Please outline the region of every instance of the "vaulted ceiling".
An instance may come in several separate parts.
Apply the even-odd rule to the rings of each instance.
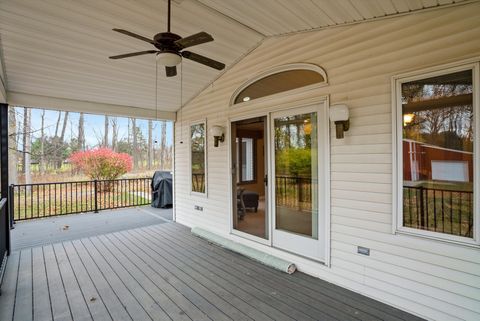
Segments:
[[[121,28],[149,37],[166,29],[166,0],[80,0],[0,0],[0,35],[2,79],[7,91],[8,102],[31,105],[37,101],[39,107],[54,107],[71,102],[85,102],[102,106],[98,112],[115,112],[111,110],[112,106],[125,107],[122,114],[135,113],[135,109],[151,111],[156,108],[167,113],[162,114],[164,118],[171,118],[181,105],[196,96],[222,73],[185,59],[176,78],[166,78],[163,69],[159,69],[157,103],[155,91],[155,56],[142,56],[119,60],[109,60],[108,56],[136,51],[153,49],[148,43],[113,32],[111,28]],[[216,41],[190,48],[195,52],[223,62],[229,67],[246,55],[266,38],[296,32],[370,20],[466,1],[441,0],[303,0],[172,0],[172,32],[185,36],[201,31],[209,32]]]

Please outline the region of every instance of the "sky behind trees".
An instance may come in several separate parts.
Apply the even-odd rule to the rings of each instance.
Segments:
[[[85,139],[86,147],[90,149],[100,145],[104,136],[104,122],[105,116],[96,114],[84,114],[85,128]],[[78,123],[80,114],[76,112],[70,112],[68,118],[65,135],[65,140],[68,141],[78,136]],[[58,116],[58,111],[50,110],[46,110],[45,115],[45,134],[53,137]],[[32,138],[33,140],[40,137],[41,119],[42,109],[37,109],[33,108],[31,112]],[[118,140],[126,139],[128,134],[128,117],[117,117],[118,125]],[[143,137],[147,137],[148,133],[148,120],[137,118],[136,125],[141,131]],[[153,138],[154,142],[160,143],[161,135],[159,121],[153,121]],[[173,122],[167,121],[167,146],[171,146],[173,142]],[[19,112],[17,115],[17,122],[23,122],[23,115]],[[21,139],[18,144],[21,146]],[[109,136],[111,141],[112,135]],[[62,117],[65,115],[62,112]],[[113,116],[108,116],[112,118]]]

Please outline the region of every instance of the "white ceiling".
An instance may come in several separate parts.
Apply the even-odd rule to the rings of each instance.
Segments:
[[[121,28],[149,37],[166,29],[166,0],[0,0],[0,43],[8,93],[25,94],[97,103],[155,109],[155,55],[135,57],[121,60],[109,60],[107,56],[137,51],[153,49],[148,43],[113,32],[111,28]],[[204,30],[214,37],[216,41],[194,47],[190,50],[225,63],[229,67],[253,49],[266,37],[372,19],[461,1],[443,0],[238,0],[174,0],[172,4],[172,31],[185,36]],[[184,58],[183,69],[183,103],[191,99],[222,73]],[[163,69],[159,69],[158,86],[158,108],[163,111],[177,111],[180,105],[180,74],[173,78],[165,78]]]

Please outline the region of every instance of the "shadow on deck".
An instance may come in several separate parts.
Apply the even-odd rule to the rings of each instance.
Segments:
[[[114,232],[162,223],[172,220],[172,209],[165,209],[153,208],[149,206],[142,206],[111,210],[104,210],[97,213],[92,213],[74,214],[22,221],[17,222],[14,229],[11,231],[12,245],[12,251],[30,247],[76,239]]]
[[[65,239],[60,242],[14,251],[9,258],[0,300],[0,320],[138,320],[364,320],[421,320],[414,316],[379,302],[299,272],[289,275],[280,272],[192,236],[190,230],[179,224],[157,219],[156,224],[104,234],[91,235],[75,240]]]

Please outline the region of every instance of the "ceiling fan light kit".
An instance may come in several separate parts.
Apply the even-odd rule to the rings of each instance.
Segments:
[[[166,77],[172,77],[177,74],[176,67],[182,60],[182,57],[196,62],[218,70],[223,70],[226,66],[222,63],[201,55],[188,51],[182,51],[186,48],[213,41],[213,37],[209,34],[205,32],[200,32],[184,38],[174,33],[170,32],[171,4],[171,0],[168,0],[167,31],[156,34],[152,39],[139,35],[123,29],[114,28],[113,31],[147,42],[153,45],[157,49],[112,56],[108,58],[113,59],[119,59],[148,54],[156,54],[157,62],[165,67]]]
[[[156,59],[159,64],[166,67],[174,67],[180,63],[182,59],[182,58],[179,54],[172,52],[160,52],[156,54]]]

